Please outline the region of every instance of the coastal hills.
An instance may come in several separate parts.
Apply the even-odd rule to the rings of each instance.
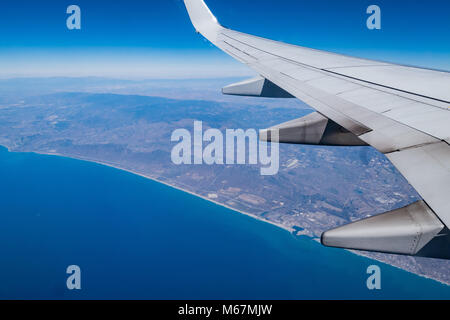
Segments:
[[[262,129],[306,115],[311,111],[307,106],[295,100],[261,100],[246,98],[222,97],[216,93],[228,79],[185,81],[133,81],[90,78],[84,79],[22,79],[0,80],[0,144],[15,152],[32,152],[60,155],[102,163],[137,173],[187,191],[215,202],[280,226],[297,235],[318,239],[323,231],[356,220],[402,207],[417,200],[419,196],[383,155],[369,147],[332,147],[289,145],[280,145],[280,172],[274,176],[261,176],[259,165],[176,165],[171,162],[171,135],[174,130],[182,128],[192,130],[194,121],[202,121],[205,126],[223,131],[227,129]],[[450,262],[430,259],[371,253],[363,254],[409,271],[450,284]]]

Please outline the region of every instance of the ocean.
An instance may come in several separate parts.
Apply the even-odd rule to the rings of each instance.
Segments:
[[[338,249],[326,248],[306,237],[295,237],[289,232],[186,193],[130,173],[93,163],[54,156],[10,152],[0,147],[0,299],[450,299],[450,287],[375,261]],[[367,290],[367,267],[377,264],[381,269],[381,290]],[[66,268],[75,264],[81,268],[81,290],[68,290]]]

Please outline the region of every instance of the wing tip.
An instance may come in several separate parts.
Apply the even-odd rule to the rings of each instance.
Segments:
[[[183,0],[192,23],[198,32],[203,33],[209,28],[216,26],[220,26],[220,25],[217,19],[210,10],[209,8],[203,0]]]

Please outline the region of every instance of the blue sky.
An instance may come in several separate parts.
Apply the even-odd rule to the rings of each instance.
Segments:
[[[25,76],[107,76],[125,78],[180,78],[226,76],[242,76],[252,74],[249,70],[210,45],[194,32],[181,0],[59,0],[55,1],[5,0],[0,6],[0,77]],[[208,4],[223,25],[245,32],[300,45],[375,59],[449,70],[450,66],[450,0],[420,0],[258,0],[207,0]],[[382,30],[371,31],[366,28],[366,7],[375,3],[382,9]],[[80,5],[82,15],[82,30],[71,31],[66,28],[66,8],[72,4]]]

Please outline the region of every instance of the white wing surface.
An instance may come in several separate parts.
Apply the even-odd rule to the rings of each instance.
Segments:
[[[195,29],[223,51],[256,71],[261,77],[224,88],[224,94],[231,94],[270,97],[296,97],[314,108],[318,113],[263,131],[261,139],[270,140],[272,130],[279,130],[280,142],[334,145],[370,145],[386,155],[419,193],[424,200],[399,210],[351,224],[325,233],[322,238],[324,245],[347,248],[443,258],[450,258],[450,200],[450,73],[362,59],[287,44],[245,34],[222,27],[202,0],[184,0],[186,6]]]

